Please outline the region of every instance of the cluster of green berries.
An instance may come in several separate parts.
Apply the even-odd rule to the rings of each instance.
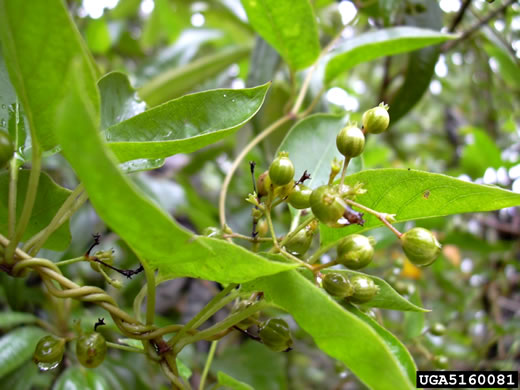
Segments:
[[[323,278],[322,283],[322,287],[332,296],[338,299],[345,299],[353,303],[360,304],[369,302],[371,300],[377,295],[379,288],[371,278],[365,275],[356,275],[350,278],[339,272],[327,272]]]

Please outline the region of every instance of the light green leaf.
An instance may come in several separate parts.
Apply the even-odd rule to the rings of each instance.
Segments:
[[[111,45],[111,38],[109,28],[106,19],[104,17],[97,19],[89,19],[88,22],[85,33],[85,38],[89,48],[93,53],[98,54],[102,54],[109,50]]]
[[[315,188],[328,183],[332,160],[336,158],[341,162],[344,158],[337,149],[336,144],[336,137],[340,130],[346,125],[349,118],[341,115],[323,114],[314,114],[296,123],[289,132],[277,151],[285,151],[289,152],[289,156],[295,167],[295,178],[300,178],[305,169],[311,176],[310,180],[305,182],[306,185]],[[348,170],[349,174],[359,171],[361,160],[360,158],[356,158],[351,161]]]
[[[40,177],[38,189],[32,215],[27,228],[21,240],[25,241],[47,226],[63,203],[67,198],[71,192],[55,183],[46,173],[42,173]],[[0,232],[7,236],[8,228],[8,200],[9,176],[7,172],[0,173]],[[67,221],[54,232],[45,243],[44,248],[55,250],[65,250],[71,239],[69,228],[69,222]],[[18,178],[17,195],[17,218],[20,217],[26,194],[30,171],[28,170],[20,170]]]
[[[405,337],[408,339],[412,339],[419,336],[421,334],[424,327],[425,317],[424,313],[420,312],[406,312],[404,318],[404,327]],[[420,295],[417,288],[410,298],[411,302],[417,305],[422,305]]]
[[[186,380],[189,380],[190,376],[191,378],[192,373],[191,369],[181,360],[178,358],[176,358],[176,363],[179,371],[179,375]]]
[[[378,277],[350,270],[324,270],[323,273],[332,272],[344,274],[350,278],[356,275],[363,275],[371,278],[379,288],[377,295],[370,301],[362,305],[366,307],[374,307],[394,310],[424,312],[430,311],[414,304],[404,298],[398,293],[384,280]]]
[[[459,131],[470,139],[464,146],[461,155],[460,162],[462,170],[474,179],[483,177],[487,168],[491,167],[496,169],[504,165],[501,156],[501,151],[492,138],[482,129],[471,127],[467,127]]]
[[[6,334],[0,338],[0,378],[19,367],[20,366],[33,355],[34,350],[38,341],[45,333],[42,329],[34,327],[20,327]]]
[[[54,148],[57,143],[54,137],[53,130],[57,107],[66,92],[63,77],[68,71],[72,59],[78,58],[81,65],[80,75],[89,81],[85,86],[85,96],[96,105],[92,107],[97,110],[98,97],[94,82],[95,78],[95,71],[79,32],[73,23],[62,1],[33,0],[29,2],[22,2],[15,0],[0,0],[0,37],[2,41],[4,55],[11,79],[26,113],[30,126],[35,132],[42,147],[46,150]]]
[[[182,95],[190,91],[205,80],[219,73],[232,64],[246,57],[250,52],[250,47],[233,47],[200,58],[190,63],[183,66],[167,70],[143,85],[138,92],[141,97],[145,101],[151,106],[155,106]]]
[[[357,198],[358,203],[378,211],[396,215],[396,222],[471,212],[482,212],[520,205],[520,195],[494,186],[481,185],[468,182],[444,175],[413,170],[397,169],[381,169],[377,170],[368,170],[346,177],[346,184],[363,183],[367,192]],[[324,244],[333,242],[347,235],[371,229],[383,225],[378,219],[372,215],[364,214],[365,223],[363,227],[357,225],[336,229],[320,225],[320,238]]]
[[[512,88],[520,89],[520,76],[519,71],[518,60],[513,59],[508,53],[497,45],[489,44],[485,44],[484,48],[487,54],[492,57],[497,61],[499,69],[496,73],[505,80],[508,85]]]
[[[89,195],[89,199],[103,221],[117,233],[150,268],[159,270],[159,277],[163,280],[177,276],[187,276],[219,281],[220,283],[243,282],[262,276],[286,270],[294,265],[272,262],[231,243],[206,237],[197,237],[181,227],[167,214],[148,198],[117,168],[115,156],[109,151],[97,129],[99,125],[99,119],[83,91],[81,75],[73,66],[68,78],[77,82],[67,84],[69,93],[62,102],[56,121],[56,135],[62,146],[64,154],[82,181]]]
[[[142,171],[153,170],[161,167],[165,164],[165,159],[138,159],[129,161],[119,164],[119,167],[123,173],[133,173]]]
[[[230,376],[220,370],[217,374],[218,384],[217,389],[242,390],[255,390],[251,386]]]
[[[393,356],[397,359],[401,366],[406,372],[411,382],[414,383],[416,375],[417,368],[413,359],[409,352],[403,344],[391,333],[372,318],[355,307],[351,305],[347,304],[345,308],[369,325],[371,326],[386,343],[392,352]]]
[[[455,38],[456,36],[427,29],[403,26],[401,27],[392,27],[372,32],[363,33],[356,37],[348,40],[336,50],[338,54],[332,53],[332,57],[326,66],[325,75],[326,82],[329,83],[342,73],[363,62],[367,62],[379,58],[412,51],[428,46],[437,44]]]
[[[23,324],[31,324],[37,322],[37,317],[30,313],[18,312],[12,312],[6,311],[8,312],[0,312],[0,329],[5,330]]]
[[[313,63],[319,55],[320,49],[316,19],[311,5],[308,0],[287,0],[283,1],[273,0],[241,0],[246,11],[249,21],[257,33],[274,47],[294,71],[305,68]]]
[[[140,340],[128,338],[119,338],[119,342],[123,344],[142,350],[144,350],[144,348],[142,343]]]
[[[265,84],[254,88],[244,89],[222,89],[202,92],[185,96],[152,109],[111,127],[106,132],[106,137],[112,150],[120,161],[126,161],[141,158],[154,159],[167,157],[181,152],[186,153],[192,152],[232,134],[254,116],[263,103],[269,84]]]
[[[248,288],[263,292],[266,300],[287,311],[292,315],[301,328],[311,335],[319,348],[332,357],[341,361],[369,388],[380,389],[414,389],[413,384],[395,352],[383,337],[364,321],[345,309],[320,288],[296,271],[288,271],[273,276],[261,278],[248,284]]]
[[[104,377],[92,370],[85,369],[79,366],[71,366],[64,371],[53,386],[53,390],[109,390],[108,384]]]

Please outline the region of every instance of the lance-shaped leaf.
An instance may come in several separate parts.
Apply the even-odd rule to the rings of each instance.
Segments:
[[[4,335],[0,338],[0,362],[3,362],[0,366],[0,378],[20,366],[31,357],[38,341],[45,333],[41,328],[33,327],[21,327],[10,332]]]
[[[433,30],[410,27],[402,26],[404,27],[393,27],[372,32],[368,32],[348,40],[335,51],[339,54],[332,53],[332,57],[326,65],[325,76],[326,82],[329,83],[342,73],[347,71],[360,63],[371,61],[378,58],[413,51],[428,46],[436,44],[455,38],[455,36],[450,34],[442,33]]]
[[[75,65],[68,76],[68,94],[62,102],[56,121],[56,136],[62,146],[64,154],[82,181],[89,195],[89,199],[102,219],[131,247],[147,266],[153,269],[158,269],[162,280],[177,276],[188,276],[218,281],[222,283],[243,282],[265,275],[283,271],[294,267],[294,265],[273,262],[250,252],[243,248],[225,241],[204,237],[197,237],[181,227],[168,215],[138,189],[117,167],[116,159],[103,141],[98,131],[99,117],[84,92],[82,76]]]
[[[77,58],[81,65],[79,71],[82,77],[89,80],[84,93],[89,101],[95,102],[93,108],[97,109],[98,96],[95,86],[95,70],[80,34],[69,15],[63,1],[33,0],[29,2],[13,0],[0,0],[0,37],[2,41],[4,55],[11,80],[21,101],[30,124],[44,150],[52,149],[57,144],[53,132],[54,122],[58,106],[67,91],[63,82],[63,75],[66,74],[72,59]]]
[[[232,134],[253,117],[260,108],[264,100],[269,84],[265,84],[254,88],[244,89],[222,89],[203,92],[184,96],[142,113],[111,127],[106,130],[106,138],[112,150],[120,161],[127,161],[141,158],[154,159],[167,157],[181,152],[186,153],[192,152]]]
[[[107,380],[97,372],[92,370],[85,370],[77,365],[68,368],[60,375],[53,387],[54,390],[90,390],[107,389],[108,385]]]
[[[249,21],[257,33],[274,47],[294,71],[302,69],[312,64],[319,54],[320,49],[316,19],[309,0],[287,0],[283,1],[273,0],[241,0],[246,11]]]
[[[346,183],[352,185],[362,182],[367,192],[357,198],[357,202],[377,211],[396,215],[396,221],[401,222],[411,220],[471,212],[482,212],[520,205],[520,194],[492,186],[475,184],[444,175],[413,170],[397,169],[381,169],[377,170],[368,170],[351,175],[346,178]],[[333,242],[347,235],[383,225],[374,215],[364,214],[365,223],[363,227],[356,225],[337,229],[320,226],[320,236],[323,244]]]
[[[248,288],[263,292],[266,300],[290,313],[302,329],[309,333],[314,339],[318,347],[331,356],[341,361],[369,388],[380,389],[413,389],[414,387],[394,348],[390,346],[385,339],[366,322],[344,308],[324,291],[296,271],[288,271],[272,276],[261,278],[248,284]]]

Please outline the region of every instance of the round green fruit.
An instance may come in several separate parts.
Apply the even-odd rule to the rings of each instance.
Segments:
[[[259,336],[262,342],[269,348],[274,351],[279,352],[284,351],[292,347],[293,342],[288,324],[282,319],[273,318],[275,319],[270,319],[265,323],[264,323],[259,332]]]
[[[445,369],[448,368],[449,364],[449,362],[448,358],[444,355],[438,355],[434,357],[433,362],[434,366],[441,369]]]
[[[438,256],[441,250],[441,245],[430,231],[424,228],[416,227],[403,234],[401,237],[401,244],[404,251],[410,261],[416,265],[421,266],[427,266],[434,262]]]
[[[288,197],[288,203],[293,207],[297,209],[305,209],[310,207],[310,198],[312,193],[312,189],[302,184],[298,184],[293,188]]]
[[[338,257],[337,259],[338,263],[343,265],[348,268],[356,270],[364,267],[371,262],[374,254],[374,249],[370,238],[357,234],[352,234],[341,241],[337,248]]]
[[[354,303],[365,303],[373,299],[380,289],[378,287],[371,278],[361,275],[356,275],[350,279],[354,291],[352,296],[348,299]]]
[[[276,158],[271,164],[269,168],[269,176],[273,184],[278,186],[282,186],[287,184],[293,179],[295,170],[294,166],[292,162],[289,158],[287,152],[280,152]]]
[[[65,339],[56,337],[51,335],[47,335],[40,339],[35,349],[33,356],[33,361],[38,364],[50,364],[56,366],[62,360],[65,350]]]
[[[385,131],[389,126],[390,118],[388,112],[388,106],[382,103],[380,105],[369,110],[364,113],[362,117],[362,121],[365,132],[375,134],[381,133]]]
[[[7,132],[0,130],[0,168],[3,168],[10,160],[14,154],[14,147],[12,142]]]
[[[285,243],[286,250],[295,255],[300,256],[306,253],[311,245],[315,229],[310,226],[306,226],[308,227],[304,228],[297,232],[295,236],[294,236]]]
[[[342,299],[348,297],[352,295],[354,291],[351,283],[348,278],[337,272],[331,272],[326,274],[322,281],[322,285],[325,290],[332,296],[336,298]]]
[[[439,322],[435,323],[430,327],[429,332],[433,335],[438,336],[442,336],[445,334],[446,330],[445,326],[441,323],[437,323]]]
[[[365,143],[365,137],[363,133],[357,126],[351,125],[346,125],[338,134],[336,140],[336,144],[339,152],[347,158],[351,158],[359,156],[363,152]]]
[[[267,195],[269,193],[271,185],[271,180],[269,176],[269,171],[265,171],[258,177],[256,185],[258,193],[258,197],[262,197]]]
[[[343,215],[345,211],[345,207],[343,202],[340,197],[336,187],[327,185],[323,185],[312,191],[310,199],[310,206],[315,217],[323,223],[331,227],[342,227],[343,225],[337,222]]]
[[[104,360],[106,355],[107,347],[105,338],[99,332],[89,332],[77,338],[76,347],[76,354],[79,361],[82,365],[88,368],[94,368],[100,365]]]

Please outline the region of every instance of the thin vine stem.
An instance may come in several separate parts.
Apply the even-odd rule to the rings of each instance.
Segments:
[[[337,240],[336,242],[332,242],[319,248],[316,252],[314,252],[312,256],[308,258],[306,262],[311,265],[317,262],[321,257],[323,255],[338,245],[338,244]]]
[[[342,199],[348,204],[366,212],[375,216],[399,238],[404,234],[400,232],[400,231],[395,228],[387,219],[388,214],[379,212],[349,199]]]
[[[147,292],[146,315],[146,324],[151,326],[154,322],[155,310],[156,295],[155,274],[154,270],[149,267],[146,263],[139,259],[144,269],[146,280]]]
[[[340,184],[343,185],[344,185],[344,183],[348,166],[351,159],[349,158],[345,158],[344,161],[341,175]]]
[[[280,247],[282,247],[291,239],[302,229],[309,225],[312,221],[316,219],[313,215],[311,215],[303,220],[299,225],[285,236],[283,240],[279,243]]]
[[[199,385],[199,390],[204,390],[204,387],[207,376],[213,360],[218,343],[218,340],[214,340],[216,341],[212,341],[206,362],[202,373]]]
[[[106,341],[107,347],[120,350],[131,352],[140,353],[145,354],[146,352],[142,349],[137,348],[132,346],[121,344],[110,342]]]
[[[84,261],[87,259],[83,256],[79,256],[81,257],[78,257],[70,259],[60,261],[55,263],[56,266],[61,267],[59,266],[64,266],[72,264],[83,261]]]

